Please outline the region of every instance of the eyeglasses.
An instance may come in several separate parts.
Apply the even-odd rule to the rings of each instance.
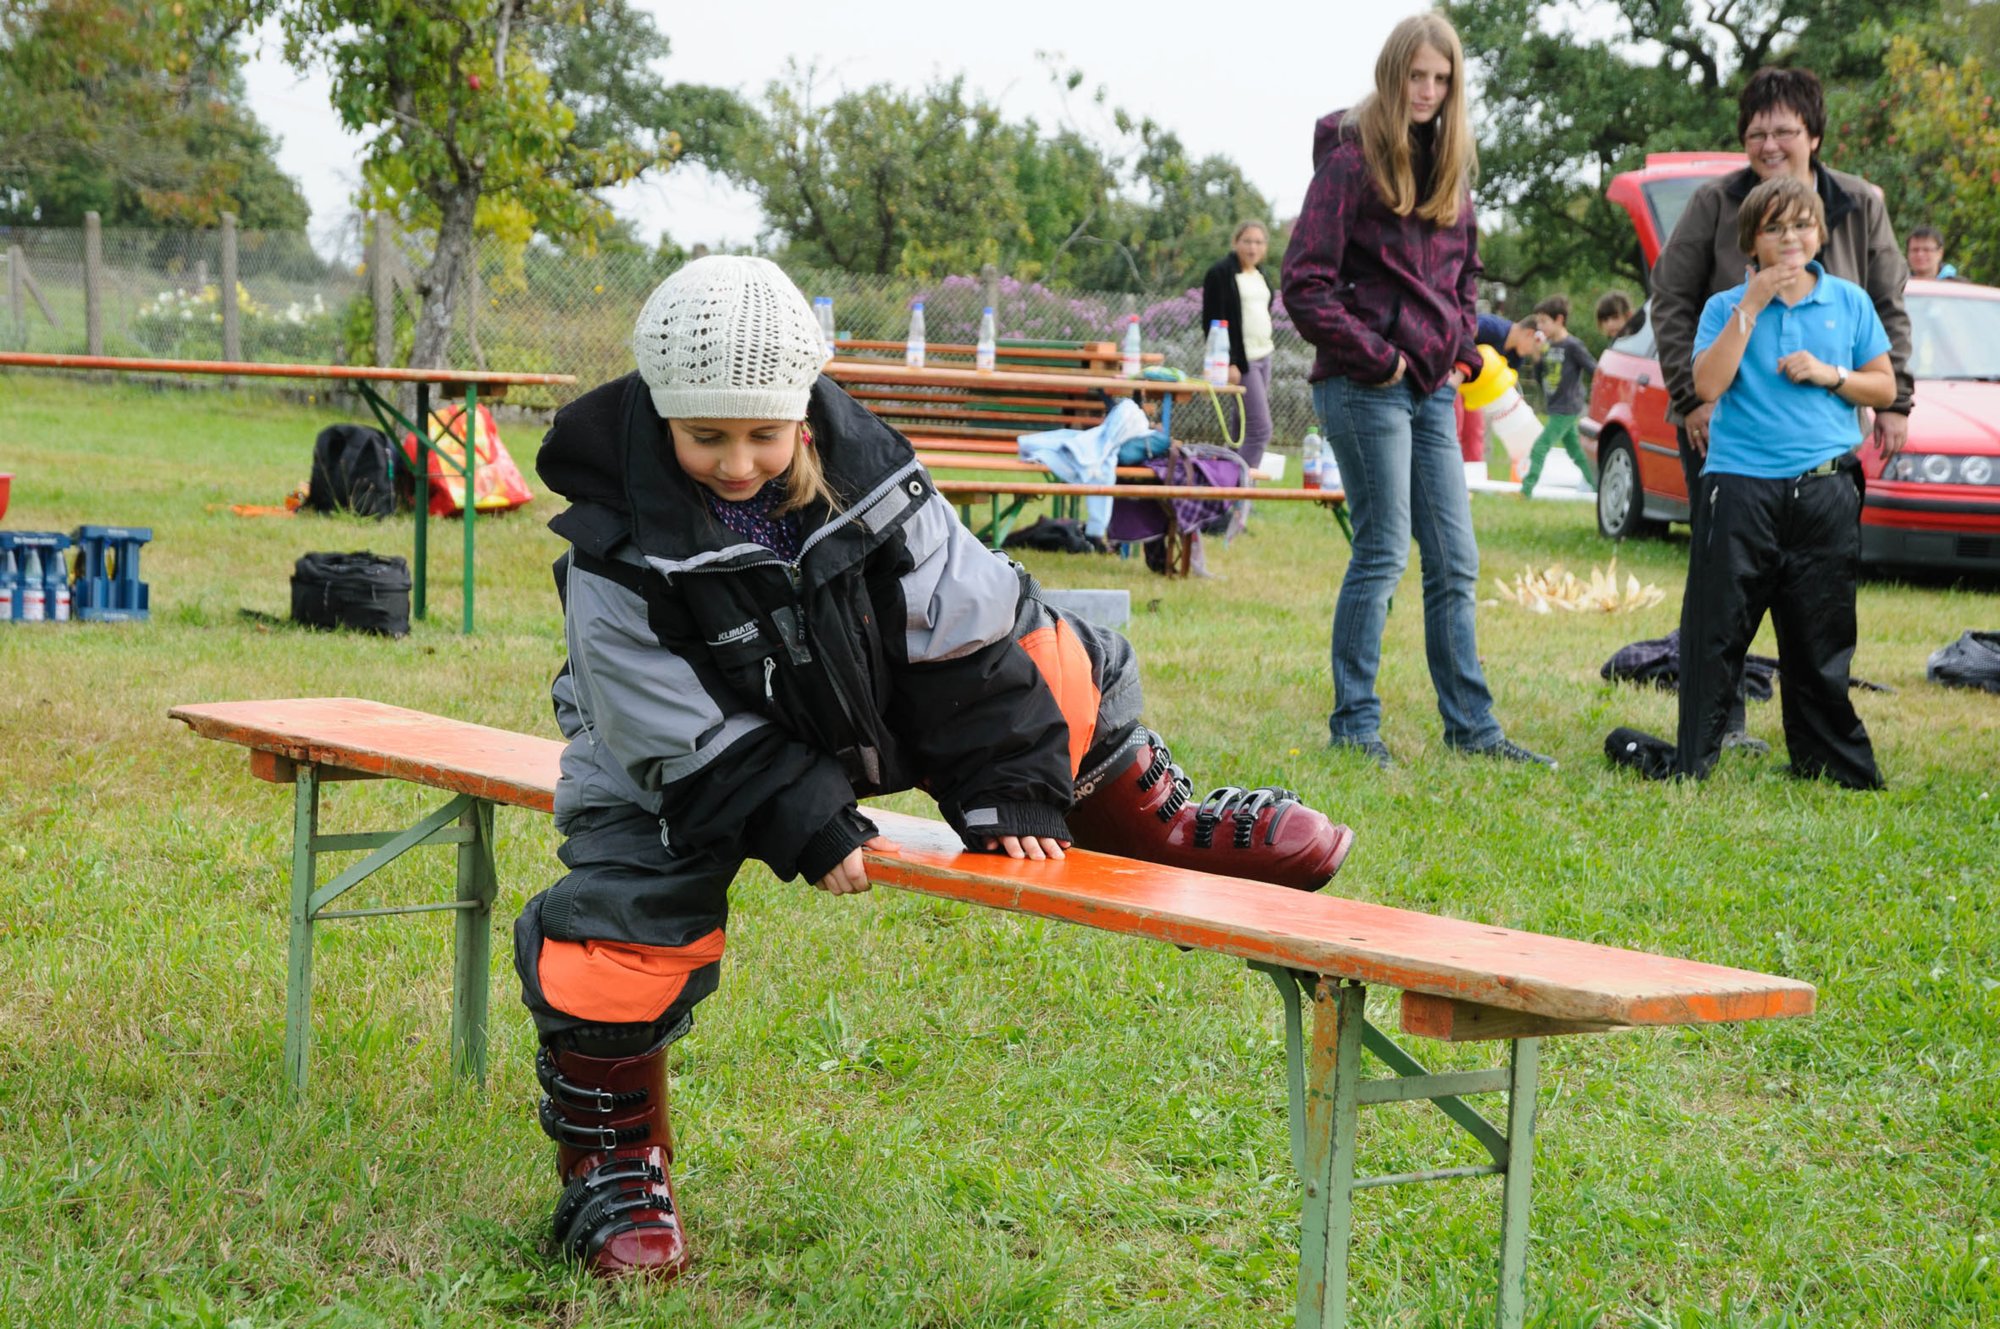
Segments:
[[[1753,131],[1744,135],[1743,141],[1747,147],[1755,148],[1768,140],[1782,146],[1789,146],[1805,135],[1805,129],[1801,126],[1793,126],[1769,131]]]
[[[1768,223],[1759,228],[1759,235],[1777,238],[1789,233],[1799,235],[1814,233],[1818,230],[1819,223],[1811,217]]]

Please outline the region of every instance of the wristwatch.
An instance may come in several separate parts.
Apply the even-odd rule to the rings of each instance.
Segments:
[[[1837,394],[1844,385],[1849,376],[1849,372],[1845,367],[1835,366],[1836,381],[1830,390]]]

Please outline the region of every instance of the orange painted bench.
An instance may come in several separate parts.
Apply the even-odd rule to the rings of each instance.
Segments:
[[[1503,1178],[1497,1323],[1505,1329],[1522,1326],[1540,1040],[1631,1026],[1704,1024],[1809,1015],[1816,1000],[1812,986],[1785,978],[1078,851],[1059,861],[1034,862],[966,852],[943,822],[870,810],[898,851],[867,855],[872,881],[953,901],[1072,923],[1241,959],[1270,976],[1283,997],[1293,1155],[1305,1191],[1295,1325],[1311,1329],[1344,1325],[1352,1194],[1382,1185],[1489,1175]],[[307,1078],[313,928],[320,921],[432,910],[454,913],[456,950],[451,1046],[456,1070],[483,1078],[494,893],[494,808],[504,805],[551,813],[561,743],[360,699],[296,699],[185,705],[169,712],[203,737],[247,746],[255,777],[295,785],[285,1066],[301,1091]],[[1378,1177],[1355,1175],[1356,1122],[1361,1105],[1428,1099],[1481,1144],[1490,1163]],[[450,796],[432,813],[400,831],[326,835],[319,828],[323,784],[352,779],[400,779]],[[453,899],[431,905],[329,910],[335,899],[411,848],[439,843],[457,847],[457,887]],[[1434,1074],[1365,1017],[1369,986],[1400,991],[1399,1023],[1403,1034],[1440,1041],[1495,1040],[1510,1044],[1504,1066]],[[1496,1124],[1465,1100],[1476,1093],[1504,1093],[1505,1113]],[[366,856],[321,884],[321,857],[335,852]],[[1394,1074],[1366,1079],[1360,1060],[1365,1049]]]

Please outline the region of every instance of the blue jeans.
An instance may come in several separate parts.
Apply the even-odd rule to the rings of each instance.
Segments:
[[[1448,745],[1471,748],[1489,746],[1504,735],[1492,715],[1492,698],[1479,663],[1474,628],[1478,557],[1452,403],[1455,389],[1447,385],[1426,396],[1407,380],[1389,387],[1372,387],[1336,377],[1313,384],[1314,404],[1339,471],[1354,526],[1353,553],[1339,593],[1332,629],[1331,665],[1336,703],[1328,725],[1336,743],[1379,738],[1381,704],[1375,689],[1389,601],[1406,566],[1413,533],[1420,550],[1426,656]]]

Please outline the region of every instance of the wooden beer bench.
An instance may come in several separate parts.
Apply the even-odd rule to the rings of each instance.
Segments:
[[[899,851],[866,855],[871,881],[954,901],[1072,923],[1240,959],[1271,978],[1283,1005],[1293,1161],[1305,1189],[1295,1326],[1328,1329],[1344,1325],[1353,1193],[1381,1186],[1492,1175],[1502,1178],[1496,1323],[1504,1329],[1522,1326],[1539,1061],[1542,1039],[1645,1025],[1697,1025],[1811,1014],[1816,990],[1790,979],[1089,853],[1039,862],[966,852],[943,822],[869,810]],[[320,921],[435,910],[453,912],[456,949],[451,1043],[457,1072],[483,1078],[486,1058],[495,808],[504,805],[550,814],[562,743],[361,699],[299,699],[187,705],[169,711],[203,737],[245,745],[255,777],[294,786],[285,1070],[295,1088],[306,1087],[313,930]],[[1357,1113],[1364,1104],[1429,1100],[1480,1144],[1489,1162],[1386,1176],[1356,1174]],[[323,785],[350,779],[397,779],[445,793],[447,800],[411,827],[370,834],[323,834],[319,828]],[[456,846],[454,898],[428,905],[330,910],[333,901],[408,850],[425,844]],[[1365,1016],[1369,986],[1401,992],[1398,1020],[1404,1035],[1444,1042],[1504,1041],[1503,1063],[1490,1069],[1433,1073]],[[365,857],[320,884],[323,855],[365,852]],[[1504,1111],[1489,1119],[1466,1100],[1484,1092],[1505,1095]],[[1364,1050],[1392,1073],[1371,1078],[1361,1073]]]

